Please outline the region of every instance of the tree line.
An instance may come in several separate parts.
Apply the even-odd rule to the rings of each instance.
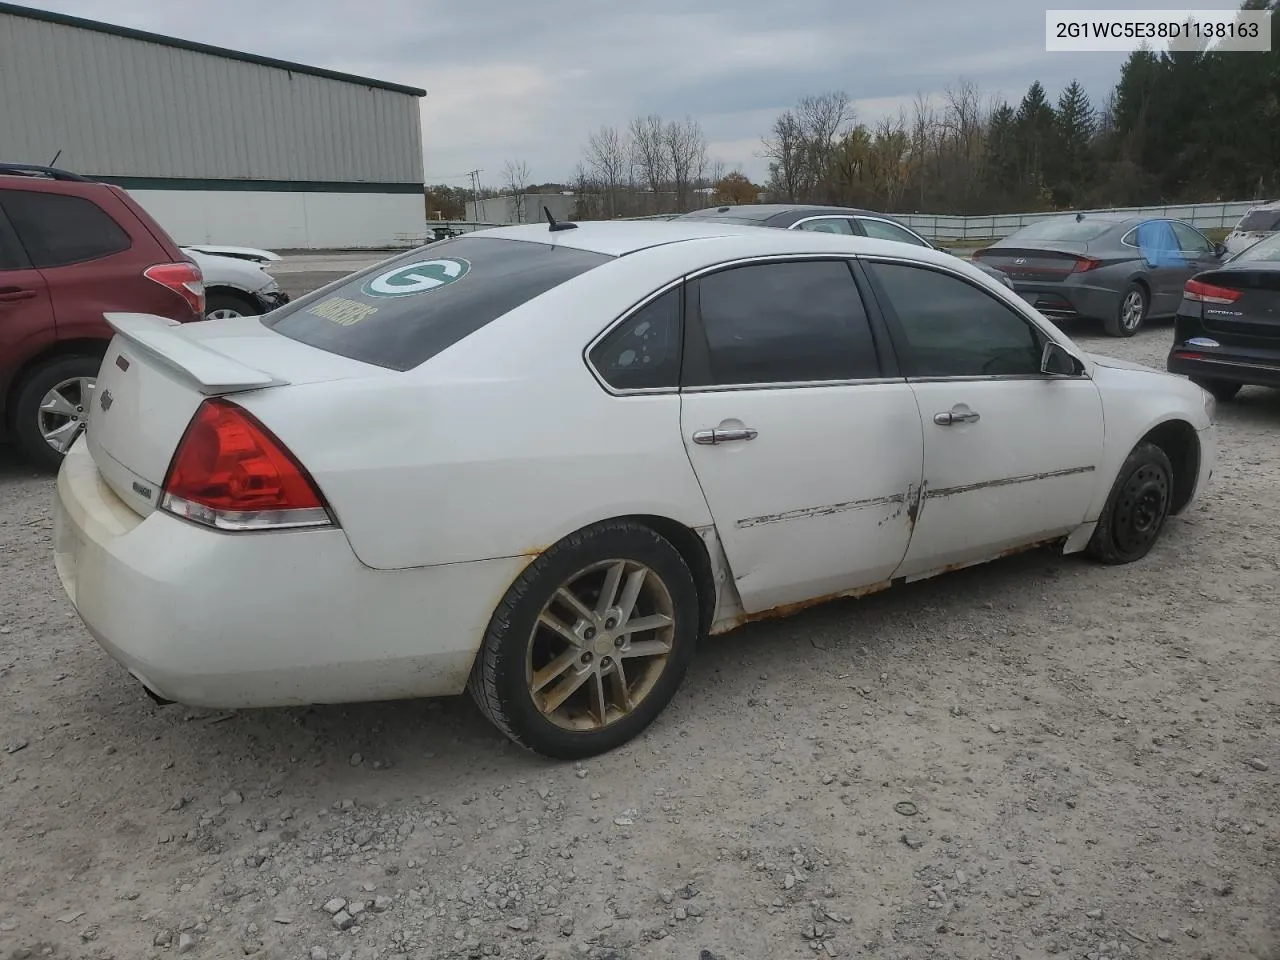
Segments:
[[[511,194],[573,190],[577,198],[576,218],[587,219],[679,212],[708,205],[757,201],[830,203],[895,212],[973,214],[1248,199],[1280,195],[1280,41],[1274,17],[1271,52],[1229,52],[1188,42],[1166,52],[1136,51],[1123,64],[1117,82],[1101,104],[1094,104],[1079,81],[1072,81],[1054,97],[1036,80],[1016,103],[984,94],[973,81],[959,80],[938,97],[917,96],[911,106],[869,125],[858,120],[849,93],[833,91],[806,97],[777,117],[759,149],[770,171],[761,186],[707,154],[707,139],[696,119],[666,120],[654,114],[637,117],[624,127],[606,125],[591,133],[569,183],[528,186],[526,166],[509,162],[503,192]],[[440,187],[427,190],[456,211],[462,192]],[[1242,10],[1277,9],[1280,0],[1244,0]]]

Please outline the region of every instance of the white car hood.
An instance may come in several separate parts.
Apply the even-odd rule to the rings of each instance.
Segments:
[[[208,254],[194,248],[184,247],[181,251],[200,267],[206,288],[217,286],[231,287],[250,293],[256,293],[274,289],[277,285],[273,277],[258,264],[242,259]]]
[[[1154,373],[1165,373],[1153,367],[1108,356],[1089,353],[1084,355],[1093,363],[1099,366],[1115,369]]]

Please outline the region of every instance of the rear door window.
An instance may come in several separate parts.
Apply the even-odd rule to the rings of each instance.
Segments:
[[[856,218],[868,237],[908,243],[917,246],[928,246],[919,237],[902,227],[890,222],[874,218],[861,218]]]
[[[847,218],[839,217],[821,217],[800,222],[796,225],[796,229],[811,232],[822,232],[846,235],[854,235],[854,231]]]
[[[129,249],[132,244],[129,234],[95,203],[82,197],[22,190],[9,190],[0,194],[0,201],[33,266],[37,268],[49,268],[97,260]]]
[[[363,271],[265,315],[262,322],[282,335],[332,353],[402,372],[417,366],[524,303],[581,274],[615,258],[608,255],[549,244],[484,237],[460,237],[427,246]]]

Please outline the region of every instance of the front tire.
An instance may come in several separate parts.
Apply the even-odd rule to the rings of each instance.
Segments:
[[[89,355],[73,355],[56,358],[37,367],[27,374],[17,394],[14,412],[14,432],[25,455],[38,469],[57,471],[67,451],[84,430],[101,358]]]
[[[1157,541],[1169,514],[1172,501],[1174,475],[1169,458],[1162,449],[1151,443],[1143,442],[1133,449],[1121,468],[1087,549],[1089,556],[1104,563],[1117,565],[1134,562],[1145,557]]]
[[[1123,293],[1118,307],[1114,315],[1105,319],[1104,324],[1106,332],[1109,336],[1132,337],[1142,327],[1146,319],[1149,306],[1149,298],[1146,290],[1142,285],[1135,282],[1128,285]]]
[[[517,579],[494,612],[469,680],[468,691],[486,717],[513,742],[553,759],[575,760],[611,751],[640,734],[671,701],[687,670],[701,632],[699,600],[695,579],[675,546],[648,527],[632,521],[609,521],[575,533],[540,555]]]
[[[1227,402],[1235,398],[1242,388],[1243,384],[1214,379],[1191,378],[1193,382],[1208,392],[1218,401]]]
[[[243,316],[258,316],[262,311],[245,296],[223,290],[213,290],[208,293],[206,300],[206,307],[204,319],[222,319]]]

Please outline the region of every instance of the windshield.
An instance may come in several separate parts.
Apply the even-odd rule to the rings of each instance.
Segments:
[[[1275,233],[1251,246],[1233,258],[1233,262],[1275,262],[1280,261],[1280,233]]]
[[[1242,218],[1236,228],[1239,232],[1271,232],[1280,227],[1280,210],[1274,209],[1267,210],[1256,210],[1252,211]]]
[[[266,315],[262,322],[286,337],[350,358],[401,371],[413,368],[508,312],[560,284],[614,258],[606,255],[550,244],[483,237],[461,237],[432,244],[370,268]]]
[[[1115,226],[1114,221],[1093,219],[1077,220],[1073,217],[1051,219],[1035,222],[1025,227],[1008,237],[1005,243],[1012,244],[1027,241],[1066,241],[1081,242],[1093,239]]]

